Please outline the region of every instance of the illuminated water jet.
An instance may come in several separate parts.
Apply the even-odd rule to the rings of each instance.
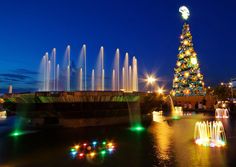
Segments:
[[[229,118],[229,114],[228,109],[218,108],[215,110],[215,117],[218,118]]]
[[[202,146],[213,147],[221,147],[226,145],[226,138],[224,129],[223,125],[221,121],[214,121],[210,122],[206,121],[207,122],[203,121],[204,122],[197,122],[195,125],[194,137],[195,143]]]
[[[153,121],[156,122],[163,122],[163,111],[153,111],[152,113],[153,117]]]
[[[63,65],[59,68],[59,64],[56,64],[56,48],[53,48],[49,58],[49,55],[47,51],[42,59],[40,67],[40,73],[39,91],[73,91],[71,90],[87,91],[88,89],[87,82],[90,80],[90,76],[87,81],[87,65],[86,58],[87,60],[86,51],[86,45],[83,45],[80,54],[78,63],[76,67],[74,65],[71,60],[71,48],[69,44],[66,48],[63,61],[62,60]],[[123,68],[120,68],[120,53],[119,49],[116,49],[114,62],[114,66],[111,73],[105,68],[104,59],[104,47],[101,47],[99,53],[95,69],[92,69],[91,84],[88,84],[90,87],[89,89],[93,91],[111,91],[138,92],[138,68],[136,56],[132,58],[131,64],[129,64],[129,55],[127,52],[125,55]],[[105,73],[107,77],[107,75],[111,74],[110,80],[107,78],[105,83]],[[112,85],[107,83],[107,80],[111,81]],[[75,84],[71,82],[76,81]],[[120,75],[122,72],[122,78]],[[110,87],[106,86],[110,85]]]

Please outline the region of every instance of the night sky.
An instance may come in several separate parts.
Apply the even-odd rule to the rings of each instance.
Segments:
[[[190,0],[186,1],[176,0],[76,0],[27,0],[6,0],[0,2],[0,53],[1,57],[0,62],[0,92],[3,92],[9,84],[13,84],[13,88],[23,91],[31,90],[37,88],[39,66],[41,58],[45,52],[51,52],[52,48],[56,47],[57,51],[58,64],[62,62],[67,44],[71,44],[71,56],[73,61],[76,62],[81,48],[83,44],[87,45],[88,74],[96,63],[100,46],[104,46],[105,50],[105,69],[110,73],[116,48],[120,49],[122,56],[122,63],[125,52],[128,52],[131,56],[135,55],[138,59],[139,71],[139,76],[142,77],[145,72],[155,72],[163,84],[170,88],[173,77],[173,70],[175,66],[177,58],[179,42],[179,37],[182,30],[183,21],[178,10],[181,5],[185,5],[189,8],[191,13],[189,21],[191,31],[195,50],[197,52],[200,63],[201,71],[204,74],[206,85],[215,85],[222,81],[227,82],[233,77],[236,77],[236,21],[235,0]]]

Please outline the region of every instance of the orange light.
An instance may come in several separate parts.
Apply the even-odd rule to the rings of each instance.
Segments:
[[[79,149],[80,146],[79,145],[75,145],[74,147],[75,149]]]

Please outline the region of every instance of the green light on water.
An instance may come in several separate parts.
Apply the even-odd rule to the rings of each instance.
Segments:
[[[178,116],[173,116],[172,119],[175,120],[179,120],[181,118]]]
[[[132,132],[133,131],[142,131],[146,129],[140,125],[138,125],[130,128]]]
[[[19,136],[23,134],[24,133],[18,130],[13,131],[10,135],[10,136],[16,137]]]

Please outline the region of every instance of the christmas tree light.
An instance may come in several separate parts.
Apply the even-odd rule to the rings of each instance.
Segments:
[[[172,96],[200,96],[205,95],[206,92],[204,87],[203,76],[200,72],[199,62],[198,61],[197,54],[194,50],[193,46],[192,37],[190,30],[189,24],[185,23],[184,23],[181,36],[180,37],[180,42],[178,58],[176,65],[174,77],[173,82]],[[187,20],[190,14],[189,15],[189,10],[186,10],[186,8],[182,8],[184,9],[178,10],[182,13],[182,17],[186,20]]]

